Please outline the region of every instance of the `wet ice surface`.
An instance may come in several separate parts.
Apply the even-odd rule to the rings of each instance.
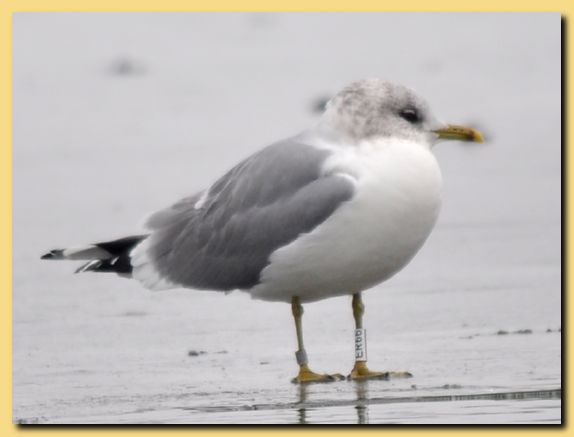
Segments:
[[[38,15],[17,15],[14,24],[14,206],[13,349],[14,421],[33,423],[559,423],[561,410],[560,191],[560,40],[558,15],[329,15],[223,15],[204,17],[185,15]],[[435,149],[445,178],[443,210],[435,231],[410,265],[391,280],[365,293],[369,364],[374,370],[410,370],[414,378],[362,383],[346,382],[300,387],[288,382],[296,374],[294,329],[288,305],[253,301],[246,295],[179,290],[157,293],[145,291],[136,283],[105,275],[71,275],[75,264],[41,262],[38,257],[48,249],[117,237],[134,232],[143,215],[207,185],[240,159],[272,141],[295,133],[316,120],[317,102],[349,81],[370,76],[386,77],[417,88],[443,120],[485,128],[490,144],[475,149],[447,143]],[[353,324],[349,297],[305,305],[305,339],[313,370],[348,373],[353,365]]]

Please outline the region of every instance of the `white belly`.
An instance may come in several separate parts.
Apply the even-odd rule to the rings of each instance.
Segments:
[[[395,142],[382,144],[370,144],[360,149],[340,151],[326,163],[326,172],[339,173],[352,178],[356,184],[356,192],[352,199],[341,205],[330,218],[309,233],[302,235],[292,243],[275,251],[270,258],[270,262],[261,275],[261,283],[250,290],[252,297],[265,300],[290,301],[292,296],[299,296],[304,303],[335,296],[351,294],[364,290],[392,276],[409,262],[423,244],[434,226],[440,206],[441,175],[436,160],[428,148],[421,144],[405,142]]]

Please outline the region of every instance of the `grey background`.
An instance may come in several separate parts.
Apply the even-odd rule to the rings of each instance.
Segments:
[[[127,14],[17,13],[13,19],[13,332],[14,420],[39,423],[86,422],[260,423],[327,422],[542,422],[559,420],[560,400],[474,401],[460,407],[438,401],[411,409],[405,404],[377,404],[378,400],[406,396],[554,390],[560,386],[560,197],[561,146],[560,115],[560,18],[558,14],[393,14],[385,13],[219,14],[165,13]],[[447,122],[472,125],[484,131],[489,142],[477,148],[449,142],[434,148],[444,176],[444,205],[436,229],[419,254],[402,273],[365,294],[370,364],[375,369],[405,369],[416,375],[412,380],[357,384],[344,382],[301,389],[288,383],[296,371],[294,330],[288,305],[253,301],[241,293],[223,294],[185,290],[156,293],[143,290],[139,284],[106,275],[72,275],[74,264],[41,262],[38,257],[50,248],[82,244],[136,232],[143,216],[206,186],[238,161],[271,142],[294,134],[318,120],[314,105],[349,82],[366,77],[382,77],[411,87],[427,99],[438,117]],[[313,369],[346,373],[352,368],[353,330],[349,298],[337,298],[308,305],[304,321],[307,346]],[[370,398],[370,412],[361,405]]]

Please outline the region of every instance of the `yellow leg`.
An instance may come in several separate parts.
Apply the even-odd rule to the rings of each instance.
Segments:
[[[355,322],[356,331],[355,342],[355,364],[348,378],[352,380],[381,379],[388,379],[391,377],[411,377],[412,375],[408,372],[382,372],[370,371],[366,364],[367,359],[366,352],[366,335],[363,324],[364,305],[362,301],[361,293],[357,293],[353,295],[352,302],[353,314]]]
[[[319,374],[314,372],[309,369],[307,355],[304,348],[302,330],[302,320],[303,308],[298,297],[292,297],[292,312],[294,317],[296,329],[298,346],[298,350],[296,354],[297,361],[299,365],[299,372],[297,376],[291,380],[294,383],[304,383],[327,382],[331,382],[344,379],[343,375],[337,374],[330,375],[328,374]]]

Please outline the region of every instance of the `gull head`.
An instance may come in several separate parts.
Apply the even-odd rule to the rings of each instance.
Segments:
[[[352,83],[344,88],[329,101],[319,123],[319,129],[331,138],[347,143],[358,143],[364,140],[372,140],[388,138],[408,140],[430,145],[444,139],[452,139],[475,142],[483,142],[482,135],[474,129],[462,126],[448,125],[439,122],[432,113],[427,103],[412,90],[403,86],[379,79],[368,79]]]

